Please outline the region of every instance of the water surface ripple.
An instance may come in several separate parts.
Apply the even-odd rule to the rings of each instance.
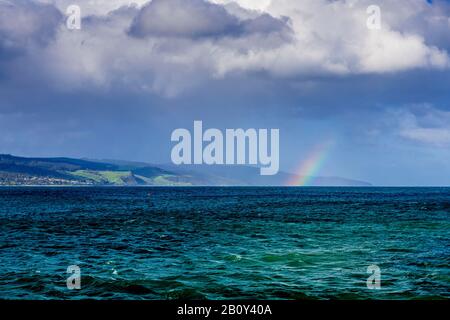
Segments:
[[[0,188],[0,299],[234,299],[245,298],[268,299],[441,299],[450,297],[450,188],[240,188],[224,187],[173,188],[167,187],[143,188],[122,187],[106,188]],[[367,267],[373,263],[381,268],[381,290],[370,290],[366,288]],[[66,289],[67,268],[70,264],[81,267],[81,290]]]

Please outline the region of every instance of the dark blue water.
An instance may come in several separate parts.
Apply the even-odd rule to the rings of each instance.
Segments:
[[[206,188],[0,188],[0,298],[15,299],[175,299],[179,298],[196,299],[262,298],[289,299],[441,299],[450,297],[450,188]],[[81,269],[81,290],[68,290],[66,285],[68,265],[78,265]],[[367,266],[376,264],[381,270],[381,289],[367,289]]]

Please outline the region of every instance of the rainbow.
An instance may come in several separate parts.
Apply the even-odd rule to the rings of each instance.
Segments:
[[[313,178],[319,171],[323,165],[328,155],[330,150],[334,144],[334,140],[327,140],[327,141],[318,145],[314,148],[306,159],[300,165],[296,173],[295,178],[288,181],[288,186],[304,186],[309,185]]]

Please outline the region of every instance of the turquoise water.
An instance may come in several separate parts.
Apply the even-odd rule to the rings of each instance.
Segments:
[[[450,188],[183,188],[0,188],[0,299],[178,299],[225,299],[244,298],[267,299],[440,299],[450,297]],[[66,289],[67,268],[70,264],[81,267],[81,290]],[[369,290],[366,285],[368,266],[375,264],[381,268],[381,289]]]

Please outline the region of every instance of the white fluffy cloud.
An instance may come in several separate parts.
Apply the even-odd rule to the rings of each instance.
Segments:
[[[402,71],[417,68],[446,68],[450,66],[448,52],[434,45],[428,45],[424,34],[414,33],[416,29],[408,28],[414,19],[419,24],[423,25],[421,18],[425,17],[432,21],[434,16],[440,18],[450,13],[448,6],[442,6],[441,11],[432,10],[430,5],[421,0],[415,0],[406,2],[390,1],[378,1],[381,11],[381,30],[369,30],[366,26],[368,15],[366,11],[372,1],[356,1],[305,0],[301,1],[283,0],[272,0],[266,11],[275,16],[290,16],[296,40],[289,44],[270,51],[260,51],[245,55],[232,55],[224,59],[222,66],[223,73],[234,69],[264,69],[280,75],[302,75],[310,73],[336,73],[340,74],[379,73]],[[426,25],[424,30],[428,30],[437,25]],[[438,29],[445,28],[442,24]],[[250,1],[244,1],[247,5]]]
[[[446,146],[450,144],[450,129],[444,128],[423,128],[417,127],[415,128],[410,128],[406,130],[402,131],[402,136],[406,138],[410,139],[424,143],[436,145],[441,146]]]
[[[31,47],[28,41],[18,42],[28,54],[17,58],[13,70],[27,70],[30,80],[36,72],[51,85],[69,88],[98,86],[106,89],[115,84],[131,90],[147,90],[170,96],[176,95],[192,86],[236,73],[263,72],[275,78],[308,77],[332,75],[375,74],[399,72],[415,69],[447,69],[450,65],[449,53],[450,40],[442,35],[448,35],[450,28],[448,21],[450,5],[443,2],[431,5],[424,0],[397,1],[391,0],[376,1],[381,6],[382,30],[370,30],[366,27],[367,9],[372,1],[354,0],[235,0],[182,0],[125,1],[87,0],[79,1],[84,17],[81,31],[67,30],[64,23],[44,25],[34,36],[39,39],[46,32],[53,40]],[[0,27],[0,54],[4,51],[6,40],[21,37],[23,26],[2,23]],[[11,17],[29,9],[30,1],[20,1],[13,4],[3,1],[1,11],[7,6]],[[41,3],[54,4],[63,12],[66,5],[73,4],[73,1],[40,0]],[[37,11],[45,22],[54,8],[47,4]]]
[[[450,112],[441,110],[427,104],[416,105],[396,111],[392,111],[391,115],[398,125],[398,134],[403,138],[417,142],[433,146],[444,147],[450,146]]]
[[[65,12],[68,6],[76,4],[80,6],[84,15],[106,15],[110,12],[119,8],[123,6],[134,6],[139,7],[150,1],[148,0],[35,0],[41,3],[47,4],[51,4],[58,8],[61,12]]]

